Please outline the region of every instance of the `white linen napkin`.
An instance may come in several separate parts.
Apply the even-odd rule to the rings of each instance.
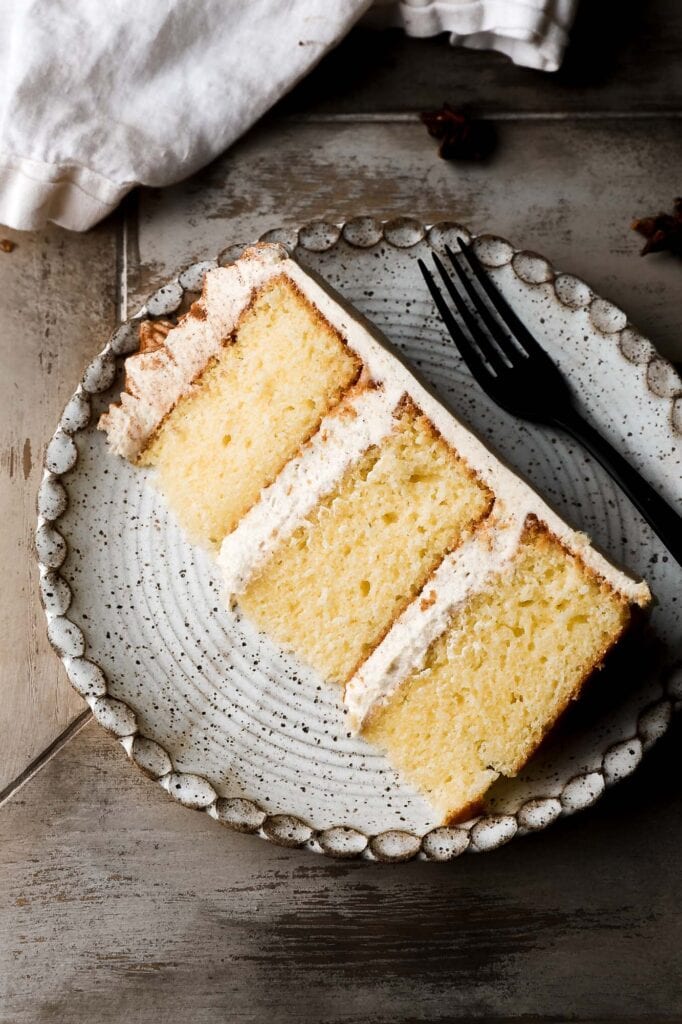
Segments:
[[[561,63],[579,0],[375,0],[374,7],[367,16],[368,24],[402,26],[410,36],[420,37],[431,36],[444,32],[450,33],[451,44],[477,49],[493,49],[505,54],[517,64],[546,71],[556,71]]]
[[[0,224],[19,229],[38,229],[49,220],[73,230],[86,230],[110,212],[136,184],[162,186],[184,179],[221,153],[318,62],[370,8],[373,0],[200,0],[107,0],[0,0],[0,63],[3,85],[0,95]],[[409,0],[388,5],[382,0],[382,16],[417,36],[448,30],[454,40],[473,46],[493,46],[528,64],[551,66],[558,61],[575,0]]]

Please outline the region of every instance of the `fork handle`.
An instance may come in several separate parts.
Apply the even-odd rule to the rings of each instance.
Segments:
[[[569,414],[557,414],[554,419],[555,424],[584,445],[589,452],[610,474],[646,520],[678,563],[682,565],[682,518],[654,488],[642,478],[626,459],[605,440],[598,431],[572,409]]]

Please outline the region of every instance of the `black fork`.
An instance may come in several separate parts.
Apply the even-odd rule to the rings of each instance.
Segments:
[[[444,248],[455,275],[454,280],[437,254],[433,255],[435,266],[458,315],[454,314],[430,271],[420,258],[418,263],[441,317],[467,366],[481,387],[497,404],[516,417],[561,429],[583,444],[611,475],[654,530],[676,560],[682,565],[682,518],[640,474],[577,411],[567,382],[560,371],[494,285],[470,246],[458,239],[469,273],[450,247]]]

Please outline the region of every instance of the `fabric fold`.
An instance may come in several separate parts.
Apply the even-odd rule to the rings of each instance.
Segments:
[[[491,49],[503,53],[519,65],[550,72],[559,70],[576,12],[578,0],[375,0],[374,8],[366,16],[366,24],[401,27],[412,37],[427,37],[448,32],[452,44],[474,49]]]
[[[136,184],[158,187],[173,184],[197,171],[223,152],[291,88],[369,11],[373,0],[348,0],[336,5],[323,0],[187,0],[114,0],[103,8],[99,0],[0,0],[0,64],[3,69],[3,89],[0,93],[0,225],[32,231],[50,221],[75,231],[87,230],[114,209]],[[577,0],[382,0],[371,14],[385,24],[400,24],[412,35],[422,36],[448,30],[453,41],[474,47],[491,46],[530,66],[550,68],[558,65]]]
[[[48,221],[75,231],[84,231],[102,219],[116,207],[134,183],[117,184],[92,171],[82,167],[52,165],[37,161],[17,158],[0,165],[0,223],[23,230],[37,230]]]

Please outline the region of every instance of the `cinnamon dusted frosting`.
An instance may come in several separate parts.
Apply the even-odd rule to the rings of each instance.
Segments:
[[[486,526],[444,559],[434,576],[347,685],[345,699],[355,728],[359,728],[374,703],[384,698],[422,663],[428,646],[444,631],[454,608],[512,559],[528,516],[535,516],[574,554],[629,602],[644,606],[651,600],[648,586],[615,567],[589,544],[588,538],[569,527],[528,484],[521,480],[426,390],[369,326],[318,280],[306,272],[278,246],[264,244],[247,250],[237,264],[208,271],[201,299],[155,351],[140,353],[126,360],[127,385],[119,406],[113,406],[100,420],[112,450],[132,460],[138,456],[175,403],[193,387],[193,382],[230,336],[255,291],[275,275],[286,275],[361,358],[373,387],[350,396],[324,420],[317,434],[283,470],[223,543],[218,559],[229,601],[236,599],[273,549],[301,523],[320,499],[331,491],[349,466],[393,429],[393,413],[402,396],[407,394],[495,495],[493,510]]]
[[[166,416],[180,399],[191,391],[193,383],[229,339],[255,290],[280,271],[281,266],[288,261],[284,247],[269,244],[248,248],[239,261],[227,267],[214,269],[207,273],[201,297],[158,346],[147,350],[142,350],[126,359],[126,381],[120,404],[114,405],[100,418],[99,427],[107,433],[109,446],[115,453],[133,461],[140,455]]]

